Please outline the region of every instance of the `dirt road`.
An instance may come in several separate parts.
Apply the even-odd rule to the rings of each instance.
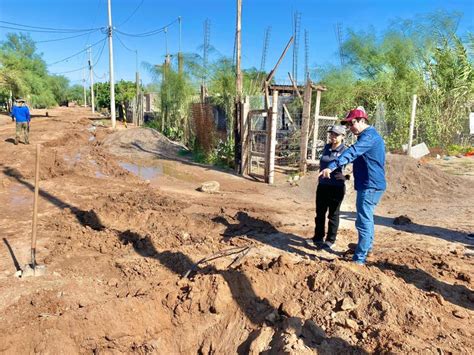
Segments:
[[[44,117],[44,110],[33,111],[30,145],[12,145],[14,127],[8,117],[0,115],[0,235],[0,352],[9,354],[30,353],[158,353],[162,354],[285,353],[291,354],[396,352],[411,353],[471,353],[474,346],[474,295],[473,288],[474,242],[465,237],[474,231],[474,190],[471,179],[441,171],[431,164],[393,155],[387,157],[388,189],[377,212],[375,251],[367,266],[352,265],[342,254],[357,239],[354,224],[354,194],[348,186],[336,255],[308,249],[304,243],[313,231],[315,176],[311,173],[292,187],[281,174],[273,187],[211,167],[195,164],[180,153],[180,148],[148,129],[122,128],[115,132],[104,126],[108,123],[80,108],[57,108]],[[45,277],[15,278],[16,270],[29,262],[35,150],[37,143],[41,144],[40,192],[37,261],[48,268]],[[211,180],[220,182],[220,193],[208,194],[196,191],[200,183]],[[195,265],[201,259],[227,249],[235,253]],[[394,216],[408,215],[414,223],[394,226]],[[474,173],[472,163],[461,165],[467,175]],[[190,277],[182,276],[191,269]]]

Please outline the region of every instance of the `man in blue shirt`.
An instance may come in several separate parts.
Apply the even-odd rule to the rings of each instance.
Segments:
[[[365,264],[368,252],[372,250],[374,235],[374,210],[386,188],[385,171],[385,147],[383,138],[377,132],[374,127],[369,125],[367,115],[362,106],[350,111],[342,123],[347,124],[353,134],[357,136],[357,142],[348,148],[335,160],[330,163],[327,168],[321,171],[319,175],[329,179],[332,171],[349,163],[353,162],[354,185],[357,192],[356,206],[357,214],[356,225],[359,235],[358,243],[353,257],[353,261],[359,264]]]
[[[30,116],[30,112],[28,108],[25,104],[25,100],[20,98],[16,100],[17,104],[13,106],[11,114],[12,119],[16,120],[16,135],[15,139],[14,144],[17,145],[22,135],[24,136],[24,143],[29,145],[29,134]]]

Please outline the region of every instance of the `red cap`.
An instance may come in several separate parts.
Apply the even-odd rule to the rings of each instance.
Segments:
[[[367,113],[366,113],[364,108],[361,106],[360,106],[355,109],[351,110],[342,121],[343,122],[349,122],[355,119],[361,118],[368,119]]]

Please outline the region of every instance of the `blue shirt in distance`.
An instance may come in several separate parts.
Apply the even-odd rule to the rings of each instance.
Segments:
[[[30,122],[30,112],[27,106],[23,105],[25,106],[13,106],[12,112],[11,113],[11,117],[14,117],[17,123],[21,123]]]

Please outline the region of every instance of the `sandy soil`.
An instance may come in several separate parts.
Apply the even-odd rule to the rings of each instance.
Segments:
[[[285,175],[278,175],[276,185],[270,186],[211,167],[195,164],[182,155],[179,147],[150,129],[123,129],[113,132],[83,108],[57,108],[44,117],[44,111],[34,111],[29,145],[13,145],[14,126],[7,116],[0,116],[0,235],[0,352],[8,354],[37,353],[65,353],[250,354],[418,353],[422,354],[471,353],[474,346],[474,295],[473,288],[474,242],[465,237],[474,231],[473,157],[456,167],[455,174],[440,169],[429,161],[417,161],[398,155],[387,155],[388,189],[377,212],[375,249],[367,266],[357,266],[347,261],[349,245],[358,239],[354,226],[354,193],[348,185],[336,252],[313,251],[304,244],[313,232],[315,177],[313,172],[291,187]],[[30,260],[35,151],[35,144],[41,143],[41,158],[37,261],[47,267],[45,276],[17,278],[14,274]],[[211,194],[196,191],[202,182],[212,180],[220,182],[220,192]],[[395,216],[407,215],[413,222],[406,225],[393,225]]]

